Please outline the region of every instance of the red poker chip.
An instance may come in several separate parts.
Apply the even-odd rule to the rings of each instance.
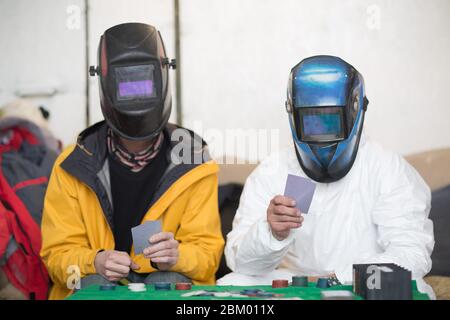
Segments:
[[[288,280],[273,280],[272,284],[272,288],[283,288],[288,287],[289,283]]]
[[[176,283],[175,288],[177,290],[191,290],[192,288],[192,284],[190,283]]]

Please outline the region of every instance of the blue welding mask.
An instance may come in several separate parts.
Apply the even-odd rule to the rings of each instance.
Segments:
[[[355,68],[340,58],[331,56],[314,56],[303,60],[292,69],[290,74],[287,93],[286,109],[288,113],[291,130],[295,146],[297,157],[304,172],[314,181],[327,183],[337,181],[346,175],[350,170],[356,157],[364,121],[364,116],[368,103],[365,93],[363,77]]]

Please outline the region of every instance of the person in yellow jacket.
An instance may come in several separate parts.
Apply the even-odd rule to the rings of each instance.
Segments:
[[[125,278],[133,282],[149,283],[162,281],[175,282],[191,281],[195,284],[214,284],[224,244],[218,210],[218,166],[209,157],[206,144],[193,132],[168,123],[171,110],[171,100],[168,72],[175,62],[167,59],[160,34],[154,27],[144,24],[128,23],[109,28],[101,38],[99,48],[99,67],[91,67],[91,75],[99,74],[101,106],[105,120],[88,128],[79,135],[76,145],[65,150],[58,158],[53,169],[45,198],[42,225],[43,241],[41,255],[53,282],[50,299],[62,299],[78,288],[93,284],[114,283]],[[162,231],[148,239],[149,245],[142,254],[134,255],[131,228],[151,220],[162,220]]]

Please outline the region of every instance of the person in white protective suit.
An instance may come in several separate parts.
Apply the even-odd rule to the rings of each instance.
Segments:
[[[225,252],[227,264],[233,272],[216,281],[220,285],[255,285],[270,284],[273,279],[288,279],[295,275],[336,277],[341,283],[352,283],[352,265],[359,263],[395,263],[411,271],[419,290],[434,298],[433,290],[422,279],[431,269],[431,253],[434,245],[433,224],[428,218],[431,197],[429,188],[418,173],[400,156],[385,150],[364,136],[362,130],[368,103],[365,93],[363,77],[356,69],[340,58],[329,56],[315,56],[303,60],[291,70],[286,105],[295,146],[274,154],[262,162],[247,179],[233,225],[233,230],[228,234]],[[288,174],[309,178],[317,184],[308,213],[302,213],[296,208],[294,199],[282,196]]]

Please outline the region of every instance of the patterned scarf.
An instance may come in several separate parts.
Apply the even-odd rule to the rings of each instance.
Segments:
[[[128,151],[125,147],[121,145],[119,141],[110,128],[109,127],[107,134],[107,142],[109,153],[116,159],[121,163],[127,167],[133,172],[138,172],[145,168],[157,155],[162,145],[163,137],[163,133],[160,133],[159,135],[149,147],[142,151],[137,153],[132,153]]]

